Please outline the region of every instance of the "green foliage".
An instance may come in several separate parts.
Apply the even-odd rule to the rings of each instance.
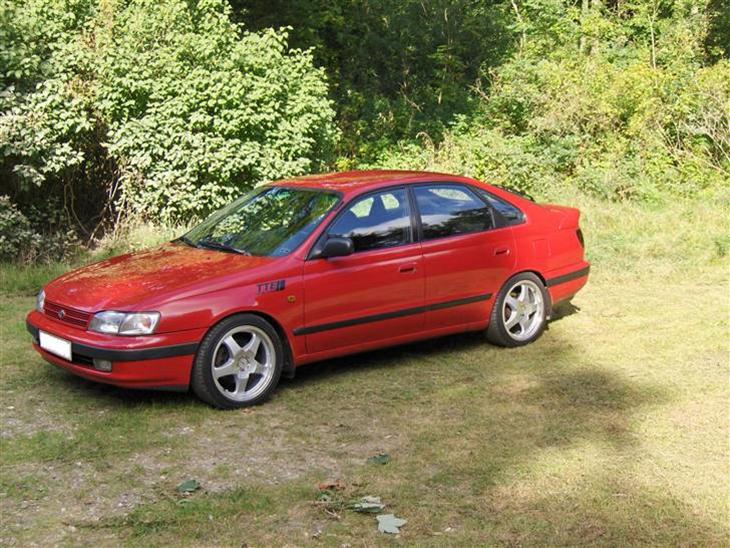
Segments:
[[[461,118],[440,144],[405,144],[398,152],[386,151],[376,165],[427,167],[468,174],[543,197],[562,187],[576,188],[605,199],[630,199],[655,202],[669,196],[690,196],[726,185],[730,174],[730,62],[722,59],[711,65],[704,65],[704,43],[707,27],[707,12],[702,1],[629,2],[613,8],[595,7],[582,14],[559,8],[571,5],[561,0],[531,0],[515,4],[520,14],[518,29],[523,35],[520,49],[511,60],[491,72],[491,88],[482,98],[479,113]]]
[[[67,259],[77,250],[78,242],[75,232],[70,228],[62,229],[57,218],[51,218],[32,207],[30,219],[19,210],[17,206],[6,196],[0,196],[0,261],[36,262],[45,263]],[[50,227],[50,230],[38,230],[39,226]]]
[[[110,126],[108,151],[119,158],[124,158],[122,179],[127,201],[138,210],[160,212],[164,218],[196,216],[221,206],[255,184],[273,179],[306,173],[315,169],[335,137],[331,121],[333,115],[322,73],[312,68],[310,53],[287,53],[285,32],[239,33],[220,3],[203,4],[196,9],[182,9],[179,3],[169,2],[136,6],[126,9],[105,38],[115,46],[107,48],[101,67],[99,105],[107,114]]]
[[[246,32],[230,21],[227,5],[221,0],[209,0],[195,4],[180,0],[77,3],[35,0],[30,3],[14,2],[1,13],[9,29],[0,35],[0,51],[10,67],[4,74],[3,116],[0,120],[0,148],[24,192],[61,180],[72,186],[74,175],[83,169],[84,178],[106,188],[124,210],[166,221],[201,216],[261,182],[316,170],[327,157],[337,137],[323,72],[313,67],[311,52],[287,49],[287,31]],[[68,15],[69,24],[46,27],[44,17],[51,19],[60,11]],[[27,55],[39,62],[21,63]]]
[[[19,253],[21,249],[28,247],[32,239],[33,235],[28,219],[24,216],[10,200],[7,196],[0,196],[0,260],[10,260],[15,258]]]
[[[256,29],[286,25],[292,27],[291,39],[298,47],[314,47],[315,62],[327,70],[338,109],[338,120],[343,136],[339,149],[342,167],[371,159],[398,139],[410,139],[423,132],[439,138],[455,114],[469,111],[474,101],[472,89],[477,82],[481,65],[497,65],[511,49],[514,32],[510,29],[511,5],[508,0],[398,0],[339,1],[317,0],[231,0],[234,16]]]
[[[264,181],[317,171],[371,166],[425,168],[467,174],[543,197],[576,190],[601,199],[655,202],[715,193],[730,180],[730,10],[719,0],[434,0],[328,2],[324,0],[161,0],[7,0],[0,7],[0,190],[30,222],[32,232],[50,234],[57,227],[73,226],[88,240],[118,229],[119,221],[188,224]],[[42,214],[56,219],[51,228],[35,220]]]

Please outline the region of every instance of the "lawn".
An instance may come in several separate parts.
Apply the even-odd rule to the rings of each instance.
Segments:
[[[586,218],[588,245],[595,244],[594,269],[588,287],[567,307],[562,307],[538,343],[514,351],[492,347],[478,334],[456,336],[305,366],[293,380],[285,380],[270,402],[251,410],[216,412],[188,395],[120,390],[83,381],[42,362],[31,349],[23,318],[34,303],[31,286],[41,274],[29,270],[25,276],[2,270],[1,321],[0,546],[64,543],[155,545],[189,544],[253,546],[318,544],[355,546],[394,543],[428,545],[507,544],[511,545],[640,544],[726,545],[730,542],[730,460],[728,411],[730,400],[730,292],[724,221],[711,226],[696,259],[679,259],[683,249],[696,249],[693,236],[668,243],[673,212],[667,210],[663,224],[652,217],[639,234],[636,224],[615,222],[599,212]],[[366,495],[381,497],[388,512],[408,520],[398,537],[378,533],[375,515],[352,512],[345,503]],[[195,478],[202,488],[187,496],[177,493],[176,485]],[[319,483],[338,480],[343,488],[320,492]],[[704,219],[704,212],[689,207],[679,217]],[[390,454],[388,464],[368,463],[369,456]]]

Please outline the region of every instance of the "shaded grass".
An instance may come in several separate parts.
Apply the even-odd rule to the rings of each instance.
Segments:
[[[170,529],[185,528],[200,522],[209,522],[225,523],[248,516],[248,527],[252,528],[260,526],[258,515],[276,511],[277,507],[271,495],[260,489],[250,488],[236,488],[216,497],[206,496],[193,499],[166,500],[158,505],[137,507],[128,517],[110,521],[105,527],[130,527],[134,537],[147,537]],[[213,540],[217,537],[215,531],[205,532],[196,527],[196,531],[187,540]],[[249,535],[245,526],[237,533],[244,539]],[[286,497],[290,499],[291,491],[287,489]],[[282,500],[276,501],[281,504]]]

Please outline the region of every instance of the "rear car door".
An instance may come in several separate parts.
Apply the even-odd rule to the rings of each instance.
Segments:
[[[486,321],[493,301],[502,285],[509,275],[515,263],[515,249],[512,229],[505,225],[480,193],[468,186],[455,183],[434,183],[414,186],[413,193],[419,215],[423,258],[426,277],[425,284],[426,329],[443,328]]]
[[[409,335],[422,330],[424,318],[423,308],[425,283],[421,245],[416,242],[412,211],[408,191],[403,186],[381,190],[355,199],[347,205],[328,228],[320,241],[329,236],[340,236],[352,238],[355,252],[349,256],[306,260],[304,269],[305,313],[305,327],[298,332],[306,337],[307,353],[314,353],[366,344],[379,340]]]

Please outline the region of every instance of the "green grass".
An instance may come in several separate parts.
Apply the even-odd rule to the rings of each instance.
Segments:
[[[650,271],[657,275],[684,274],[701,271],[706,267],[727,266],[730,253],[730,186],[722,192],[716,192],[702,199],[691,201],[669,199],[663,204],[645,205],[630,202],[618,203],[609,203],[579,194],[556,195],[550,200],[556,203],[570,204],[582,210],[581,224],[586,241],[587,254],[595,268],[610,271],[614,276],[625,272],[631,276],[638,272]]]
[[[126,223],[116,231],[106,236],[95,244],[93,249],[80,249],[76,255],[66,261],[48,264],[35,264],[29,265],[9,263],[0,263],[0,293],[11,295],[35,295],[45,283],[76,267],[102,260],[106,258],[155,246],[161,243],[175,239],[186,232],[190,228],[183,225],[177,226],[155,226],[148,223]]]
[[[621,222],[588,204],[585,217],[596,266],[589,284],[569,308],[565,306],[538,343],[514,351],[491,347],[478,334],[462,335],[315,364],[301,369],[294,380],[284,381],[269,403],[249,411],[215,412],[186,395],[120,390],[74,378],[42,362],[30,349],[22,321],[33,302],[32,294],[8,291],[0,295],[1,374],[0,545],[66,543],[152,545],[187,544],[252,546],[322,544],[510,545],[639,544],[727,545],[730,540],[728,491],[730,474],[728,407],[730,402],[729,263],[711,242],[721,233],[723,220],[702,223],[695,236],[676,225],[674,212],[711,218],[690,204],[634,215]],[[365,495],[381,496],[389,511],[408,520],[397,540],[378,533],[374,516],[352,513],[340,504],[318,505],[318,482],[340,478],[346,488],[334,498],[343,502]],[[189,478],[199,479],[203,489],[183,498],[175,486]],[[384,452],[393,458],[387,465],[366,464],[367,457]],[[614,235],[614,243],[598,244],[599,235]],[[612,206],[617,211],[639,211],[629,206]],[[642,252],[657,249],[642,262]]]

